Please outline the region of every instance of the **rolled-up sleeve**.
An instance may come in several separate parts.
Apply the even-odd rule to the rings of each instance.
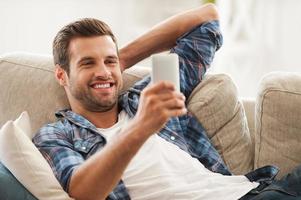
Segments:
[[[215,20],[204,23],[198,26],[178,39],[175,47],[171,49],[171,53],[176,53],[179,55],[180,77],[180,82],[181,92],[187,97],[191,94],[192,90],[197,86],[203,78],[205,73],[210,66],[213,60],[216,51],[221,47],[223,40],[220,30],[219,26],[219,22]]]

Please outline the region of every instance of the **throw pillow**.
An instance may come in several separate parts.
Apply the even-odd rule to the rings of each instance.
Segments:
[[[1,128],[0,133],[0,160],[19,181],[37,198],[41,200],[62,200],[71,199],[65,191],[64,191],[55,177],[50,167],[46,161],[38,150],[34,145],[31,140],[31,135],[30,120],[27,112],[23,112],[17,120],[13,121],[9,121]]]

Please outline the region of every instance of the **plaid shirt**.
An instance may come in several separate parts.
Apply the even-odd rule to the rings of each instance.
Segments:
[[[61,184],[64,190],[68,191],[68,187],[73,170],[81,164],[97,151],[100,151],[106,144],[106,140],[101,133],[99,133],[95,126],[86,119],[68,109],[55,113],[58,119],[57,123],[49,124],[41,128],[34,138],[33,141],[43,155],[49,163],[55,175]],[[215,52],[219,49],[222,43],[222,37],[219,29],[219,25],[218,21],[212,21],[200,25],[178,39],[176,45],[170,52],[179,54],[180,74],[180,82],[181,92],[188,98],[192,91],[201,81],[214,56]],[[176,145],[193,157],[198,159],[205,167],[212,171],[227,175],[231,175],[221,157],[213,146],[208,138],[204,129],[198,120],[192,113],[188,112],[185,116],[171,118],[163,129],[159,132],[159,136]],[[134,116],[138,108],[140,93],[150,82],[149,76],[138,82],[131,88],[120,96],[119,101],[119,105],[130,117]],[[111,200],[128,200],[130,197],[122,180],[118,184],[106,199]],[[247,176],[256,179],[256,174],[251,174]]]

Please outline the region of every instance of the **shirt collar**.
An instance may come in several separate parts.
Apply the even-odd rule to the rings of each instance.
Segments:
[[[63,118],[64,118],[77,125],[84,128],[89,129],[92,131],[97,133],[98,132],[97,129],[92,123],[82,116],[74,112],[69,108],[67,109],[63,109],[56,112],[55,115],[58,119]]]

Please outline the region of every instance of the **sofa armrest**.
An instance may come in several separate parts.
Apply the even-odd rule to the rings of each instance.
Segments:
[[[255,125],[256,129],[255,140],[255,167],[257,168],[269,164],[277,165],[281,169],[278,178],[289,172],[294,168],[301,163],[301,156],[300,158],[301,149],[301,74],[280,72],[274,72],[265,76],[262,80],[256,102],[256,121]]]
[[[207,132],[208,135],[214,145],[223,158],[230,170],[235,174],[244,174],[253,169],[253,161],[254,155],[250,136],[244,109],[241,102],[238,100],[237,89],[231,78],[227,75],[223,74],[216,74],[214,75],[206,75],[204,79],[194,90],[188,100],[188,109],[195,114]]]

